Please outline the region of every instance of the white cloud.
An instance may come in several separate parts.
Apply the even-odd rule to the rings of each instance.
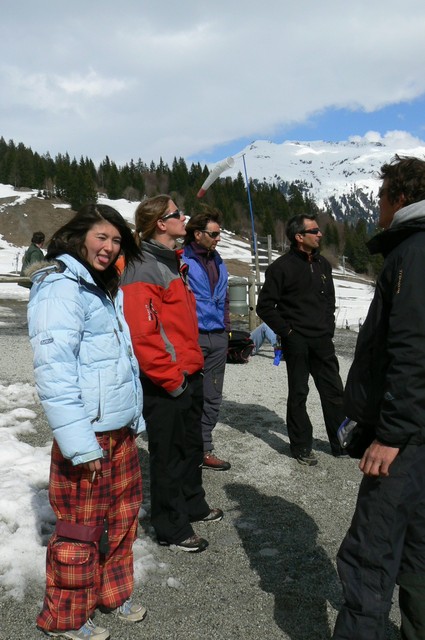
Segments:
[[[116,94],[121,94],[131,85],[123,79],[103,77],[93,70],[89,70],[86,74],[74,73],[61,76],[56,74],[40,73],[31,73],[25,74],[22,69],[15,67],[8,67],[4,65],[1,69],[0,73],[8,87],[8,92],[2,92],[1,105],[5,111],[17,105],[25,107],[30,111],[44,111],[53,115],[64,110],[74,111],[77,116],[82,116],[87,108],[90,101],[99,98],[104,99]]]
[[[95,71],[91,70],[86,75],[76,74],[66,77],[56,77],[57,86],[66,93],[71,95],[75,94],[92,98],[95,97],[107,97],[121,91],[126,90],[126,85],[125,81],[118,79],[103,77],[99,76]]]
[[[107,0],[101,4],[76,0],[70,5],[42,0],[34,6],[26,2],[24,22],[18,5],[3,16],[0,28],[0,80],[2,88],[1,111],[4,136],[37,148],[89,156],[98,161],[107,154],[120,163],[139,156],[147,161],[202,153],[241,137],[252,139],[272,136],[331,107],[372,112],[387,105],[413,100],[425,93],[423,24],[425,19],[425,6],[415,0],[406,0],[403,6],[393,0],[386,2],[384,11],[379,3],[362,0],[348,6],[338,0],[270,1],[264,4],[251,0],[163,2],[124,0],[118,3]]]
[[[358,142],[376,143],[381,142],[394,149],[398,147],[404,147],[411,148],[415,145],[423,147],[423,141],[416,137],[409,134],[408,132],[399,130],[393,130],[383,135],[376,131],[367,131],[364,136],[354,135],[349,137],[350,142]]]

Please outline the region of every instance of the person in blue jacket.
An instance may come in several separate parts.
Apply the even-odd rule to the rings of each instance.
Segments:
[[[216,248],[220,238],[221,212],[203,203],[199,212],[192,215],[186,226],[185,246],[183,257],[189,268],[189,282],[195,296],[199,333],[199,343],[204,356],[204,402],[201,423],[204,449],[203,468],[223,471],[230,469],[230,463],[216,456],[213,451],[212,432],[217,422],[221,403],[229,336],[231,328],[230,324],[227,269]]]
[[[263,322],[251,332],[250,336],[254,343],[255,347],[253,351],[252,355],[257,355],[265,340],[266,341],[269,342],[272,346],[276,348],[279,342],[279,340],[276,334],[267,324]]]
[[[136,536],[142,489],[136,437],[144,428],[142,409],[142,392],[137,361],[133,352],[129,331],[122,312],[122,295],[115,263],[121,252],[129,263],[140,254],[131,231],[118,211],[106,205],[88,204],[54,234],[49,244],[45,265],[36,264],[31,275],[32,285],[28,310],[29,333],[34,354],[34,371],[37,391],[53,434],[49,488],[49,499],[57,519],[55,530],[48,544],[46,562],[46,588],[43,606],[37,620],[37,627],[49,637],[101,640],[109,638],[108,630],[95,626],[91,619],[96,607],[127,621],[136,622],[144,618],[146,609],[130,601],[134,585],[132,546]]]

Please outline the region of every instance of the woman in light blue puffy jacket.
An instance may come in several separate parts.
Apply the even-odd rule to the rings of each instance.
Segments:
[[[30,274],[33,283],[28,310],[29,332],[33,350],[36,387],[54,437],[50,472],[49,499],[57,518],[56,529],[49,542],[46,563],[47,582],[43,607],[37,619],[38,628],[51,637],[107,639],[110,632],[93,624],[91,617],[97,607],[132,623],[144,619],[146,609],[130,601],[134,585],[132,547],[137,531],[138,514],[142,497],[141,475],[135,438],[144,428],[142,397],[138,366],[122,311],[122,296],[115,262],[121,252],[128,264],[140,254],[126,221],[115,209],[106,205],[84,205],[73,219],[55,233],[50,242],[45,262],[34,266]]]

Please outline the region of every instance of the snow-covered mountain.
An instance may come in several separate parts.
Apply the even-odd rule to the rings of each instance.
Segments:
[[[235,162],[233,167],[221,175],[235,177],[240,171],[244,176],[243,157],[244,156],[248,177],[254,180],[263,181],[275,184],[285,191],[287,183],[295,182],[306,193],[312,196],[319,206],[329,209],[337,219],[342,220],[347,216],[355,219],[360,216],[373,219],[377,211],[377,194],[380,183],[378,176],[381,165],[389,161],[397,154],[425,158],[425,142],[411,136],[405,132],[392,131],[383,136],[375,132],[370,132],[363,137],[354,136],[347,141],[337,142],[316,141],[308,142],[286,141],[280,144],[263,140],[255,141],[234,156]]]

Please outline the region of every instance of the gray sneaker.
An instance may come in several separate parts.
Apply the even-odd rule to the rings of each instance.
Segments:
[[[298,463],[308,466],[313,466],[317,465],[318,461],[316,457],[310,449],[310,451],[306,450],[303,450],[294,455],[294,456]]]
[[[85,624],[78,630],[54,631],[49,631],[39,628],[43,633],[49,637],[66,639],[71,640],[109,640],[110,635],[108,630],[100,627],[95,626],[92,620],[89,618]]]
[[[122,605],[115,609],[109,611],[109,613],[113,613],[115,615],[120,619],[130,622],[138,622],[142,621],[145,617],[147,612],[146,608],[138,604],[132,602],[131,598],[128,598]]]

